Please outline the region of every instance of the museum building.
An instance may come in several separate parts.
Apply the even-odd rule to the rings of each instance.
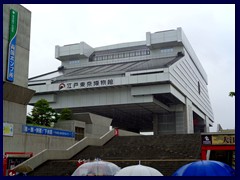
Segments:
[[[55,58],[61,62],[61,66],[55,71],[43,74],[29,79],[28,87],[36,92],[30,102],[32,105],[40,99],[45,99],[49,102],[51,107],[59,111],[64,108],[70,108],[76,117],[85,113],[91,113],[112,119],[111,124],[112,127],[134,132],[152,132],[155,134],[184,134],[204,132],[208,132],[214,121],[212,109],[207,88],[208,82],[207,75],[194,51],[184,33],[181,27],[174,30],[161,31],[153,33],[147,32],[146,39],[142,41],[122,43],[99,47],[92,47],[84,42],[55,47]],[[101,125],[101,117],[96,124]]]

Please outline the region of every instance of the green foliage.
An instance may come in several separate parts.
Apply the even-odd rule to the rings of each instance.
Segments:
[[[26,120],[27,124],[29,124],[33,123],[33,119],[31,115],[27,115],[27,122]]]
[[[34,108],[32,109],[31,114],[30,113],[28,117],[27,115],[27,122],[35,123],[36,124],[46,126],[50,126],[51,122],[57,122],[58,118],[59,120],[59,115],[55,110],[50,107],[48,101],[44,99],[41,99],[34,104]]]
[[[64,110],[63,108],[60,114],[60,120],[71,120],[72,118],[72,111],[70,109],[66,108]]]
[[[229,95],[230,96],[232,97],[235,96],[235,92],[230,92]]]

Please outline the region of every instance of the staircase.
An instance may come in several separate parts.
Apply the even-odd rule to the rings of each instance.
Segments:
[[[164,176],[169,176],[175,172],[178,168],[186,164],[200,159],[201,145],[201,141],[200,134],[185,134],[177,135],[172,135],[144,136],[118,136],[113,138],[104,145],[102,146],[89,146],[84,149],[74,156],[69,160],[54,160],[48,161],[44,163],[40,166],[36,168],[33,172],[29,173],[29,176],[58,176],[71,175],[77,167],[77,159],[89,159],[100,158],[104,160],[112,162],[116,164],[122,168],[130,165],[134,165],[138,164],[140,159],[142,165],[149,166],[159,170]]]

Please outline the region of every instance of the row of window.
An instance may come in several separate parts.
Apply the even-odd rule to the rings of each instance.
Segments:
[[[167,48],[165,49],[161,49],[160,52],[163,53],[168,53],[173,52],[173,48]]]
[[[69,61],[69,64],[79,64],[80,62],[80,60],[72,60],[74,61]]]
[[[93,57],[92,60],[93,61],[109,60],[112,59],[127,58],[131,57],[140,56],[150,55],[150,50],[146,49],[142,50],[141,50],[126,52],[117,53],[113,54],[103,55],[99,56],[99,55]],[[169,53],[173,52],[173,48],[167,48],[165,49],[161,49],[160,52],[163,53]],[[70,61],[69,64],[79,64],[80,62],[80,60],[73,60],[75,61]]]
[[[138,56],[150,55],[150,50],[145,49],[145,50],[132,51],[128,52],[123,52],[119,53],[111,54],[106,55],[98,56],[93,57],[93,61],[109,60],[110,59],[126,58]]]

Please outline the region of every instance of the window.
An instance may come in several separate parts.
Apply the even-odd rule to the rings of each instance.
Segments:
[[[161,49],[160,52],[163,53],[169,53],[173,52],[173,48],[164,48],[166,49]]]
[[[112,55],[108,55],[108,59],[112,59]]]
[[[146,50],[142,50],[141,53],[141,55],[146,55]]]
[[[123,58],[123,53],[121,53],[117,56],[119,56],[119,58]]]
[[[114,54],[114,59],[117,59],[118,58],[118,54]]]
[[[69,61],[69,64],[72,64],[70,65],[75,64],[79,64],[80,62],[80,60],[75,60],[73,61]]]
[[[130,57],[131,57],[135,56],[135,52],[130,52]]]
[[[140,51],[136,51],[136,56],[140,56],[141,55]]]
[[[106,60],[107,58],[107,56],[105,55],[101,57],[104,59],[102,60]]]
[[[129,57],[129,52],[127,52],[126,54],[125,52],[125,57]]]
[[[124,52],[110,54],[100,55],[94,56],[92,57],[92,61],[110,60],[111,59],[126,58],[130,57],[141,56],[150,55],[150,50],[148,49],[141,49],[143,50],[139,50]]]
[[[200,82],[198,80],[198,92],[200,95],[201,91]]]

